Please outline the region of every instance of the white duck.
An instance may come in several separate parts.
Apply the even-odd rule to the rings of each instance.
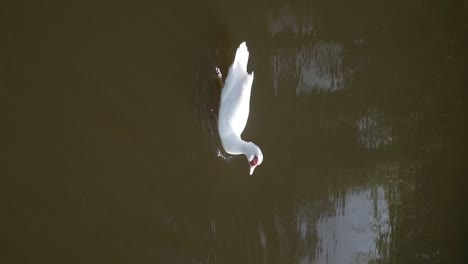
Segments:
[[[241,135],[246,125],[248,119],[251,90],[254,76],[254,72],[247,74],[247,65],[249,57],[249,53],[245,42],[242,42],[237,50],[233,64],[230,66],[221,95],[218,124],[218,129],[222,144],[226,152],[233,155],[244,154],[248,159],[250,166],[250,175],[252,175],[256,167],[262,163],[263,159],[263,154],[258,146],[251,142],[247,142],[241,139]]]

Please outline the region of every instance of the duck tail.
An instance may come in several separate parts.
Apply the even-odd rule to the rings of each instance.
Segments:
[[[234,65],[239,65],[243,71],[247,72],[247,65],[249,57],[249,52],[246,45],[246,42],[242,42],[239,46],[236,53],[234,61]]]

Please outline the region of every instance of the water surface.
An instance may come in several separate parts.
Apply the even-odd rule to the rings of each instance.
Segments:
[[[0,185],[2,247],[0,255],[1,263],[404,263],[462,263],[465,258],[465,225],[467,121],[466,62],[466,5],[459,1],[360,2],[292,1],[225,2],[187,1],[180,3],[105,3],[83,2],[74,5],[51,1],[29,4],[8,0],[1,12],[0,25],[4,38],[1,45],[2,173]],[[246,40],[250,51],[249,69],[255,71],[250,118],[243,137],[260,145],[266,159],[250,178],[245,157],[218,158],[219,141],[216,132],[216,113],[219,88],[213,78],[217,66],[226,74],[238,43]]]

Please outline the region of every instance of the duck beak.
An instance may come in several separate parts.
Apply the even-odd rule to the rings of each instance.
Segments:
[[[254,171],[254,169],[257,167],[255,166],[250,166],[250,175],[252,175]]]

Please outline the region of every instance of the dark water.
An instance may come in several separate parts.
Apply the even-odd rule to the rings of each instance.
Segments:
[[[1,135],[0,222],[0,263],[464,263],[467,259],[466,243],[467,153],[468,141],[466,67],[467,4],[461,1],[263,1],[255,2],[188,1],[162,4],[157,1],[94,3],[5,1],[0,10],[1,47],[0,60]],[[225,160],[217,156],[218,141],[215,127],[218,87],[213,80],[214,68],[219,66],[225,74],[239,42],[246,40],[251,54],[249,68],[255,70],[250,118],[244,136],[260,146],[266,159],[251,178],[248,174],[248,164],[243,156]]]

